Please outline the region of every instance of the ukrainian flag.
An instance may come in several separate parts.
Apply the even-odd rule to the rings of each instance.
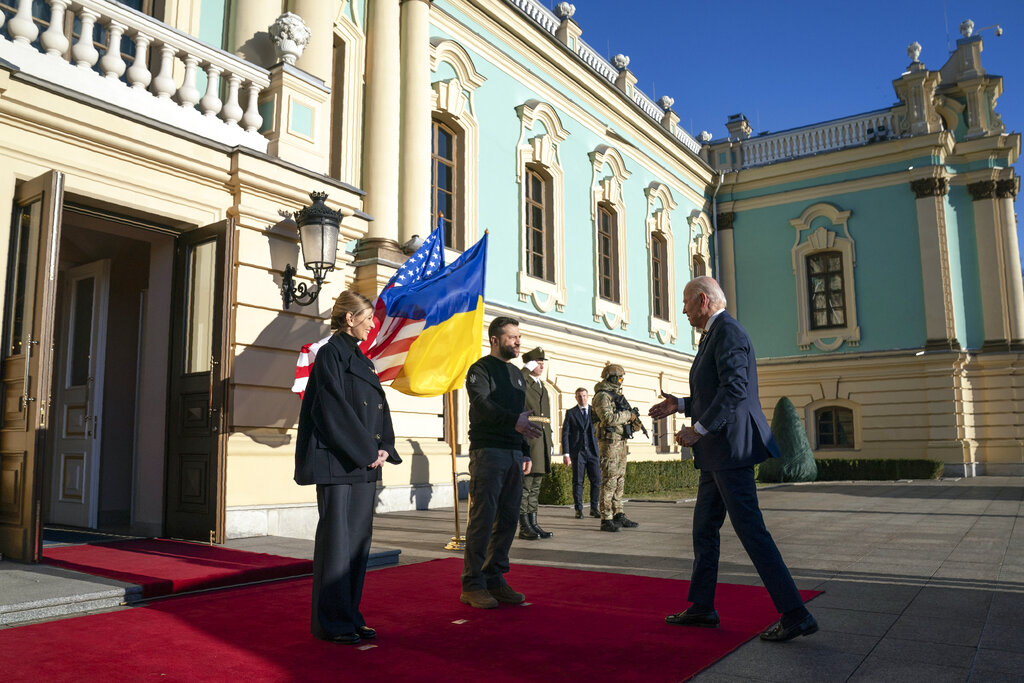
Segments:
[[[397,357],[404,352],[404,361],[393,364],[379,375],[383,382],[391,378],[393,388],[403,393],[416,396],[437,396],[459,388],[463,385],[467,369],[481,356],[481,331],[483,327],[487,237],[486,232],[483,238],[450,265],[430,277],[409,285],[387,289],[379,296],[384,300],[388,317],[409,319],[407,328],[410,332],[401,343],[394,344]]]

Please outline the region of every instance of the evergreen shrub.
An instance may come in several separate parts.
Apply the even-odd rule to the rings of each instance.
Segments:
[[[797,412],[795,407],[788,397],[783,396],[778,401],[774,409],[771,425],[771,430],[781,451],[781,457],[768,459],[760,465],[758,473],[761,481],[782,482],[807,482],[814,481],[818,474],[813,452],[808,441],[803,423]]]

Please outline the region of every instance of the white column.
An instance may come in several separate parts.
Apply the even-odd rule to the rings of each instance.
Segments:
[[[399,163],[400,181],[399,189],[400,203],[399,210],[400,242],[404,243],[416,235],[423,237],[430,233],[434,223],[430,215],[431,131],[431,103],[429,45],[429,22],[430,0],[402,0],[401,11],[401,142]]]
[[[283,0],[233,0],[232,7],[229,46],[234,53],[254,63],[267,67],[271,66],[275,58],[273,47],[268,34],[268,28],[283,12]]]
[[[367,10],[366,94],[364,122],[363,187],[367,193],[364,204],[365,211],[375,219],[369,223],[367,238],[398,240],[398,188],[400,77],[399,0],[370,0]]]
[[[1014,203],[1019,187],[1019,176],[1008,180],[997,181],[996,189],[998,221],[1003,245],[1003,264],[1007,294],[1007,307],[1010,340],[1014,347],[1024,342],[1024,284],[1021,272],[1021,267]]]
[[[915,192],[922,279],[927,284],[924,289],[924,300],[926,331],[926,348],[943,349],[960,348],[956,337],[945,212],[944,197],[948,190],[947,179],[930,177],[912,181],[909,186]]]
[[[733,317],[738,317],[738,304],[736,296],[735,260],[734,245],[733,224],[734,213],[727,213],[717,215],[717,237],[716,244],[717,252],[715,256],[719,270],[717,273],[711,273],[711,264],[708,264],[708,270],[718,281],[721,286],[726,297],[727,309]]]
[[[292,11],[303,19],[311,31],[311,39],[296,63],[297,67],[330,84],[332,80],[333,59],[334,23],[338,13],[338,0],[293,0]]]

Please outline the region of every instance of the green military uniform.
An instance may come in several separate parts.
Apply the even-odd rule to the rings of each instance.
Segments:
[[[616,410],[614,395],[623,393],[620,384],[617,380],[606,379],[596,385],[592,404],[595,419],[602,479],[601,484],[601,496],[599,510],[603,525],[619,515],[624,515],[622,500],[628,450],[624,427],[634,417],[630,410]]]
[[[526,390],[526,410],[532,411],[534,417],[548,418],[546,423],[537,423],[542,429],[542,436],[528,441],[529,454],[532,464],[530,473],[523,478],[523,492],[520,511],[521,519],[521,538],[547,538],[554,534],[541,529],[536,522],[539,508],[539,493],[544,475],[551,471],[551,456],[553,444],[552,430],[550,420],[552,414],[550,397],[540,378],[532,374],[532,363],[521,370]],[[539,347],[523,355],[523,361],[527,363],[546,360],[543,349]]]

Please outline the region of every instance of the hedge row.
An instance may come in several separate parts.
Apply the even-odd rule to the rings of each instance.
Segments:
[[[700,474],[694,469],[692,460],[685,461],[644,461],[628,462],[624,485],[624,495],[633,496],[696,486]],[[547,505],[569,505],[573,504],[572,493],[572,467],[559,463],[552,463],[552,470],[543,478],[538,502]],[[589,503],[589,479],[584,484],[584,501]]]
[[[940,461],[924,459],[864,459],[822,458],[816,460],[818,471],[817,481],[845,481],[849,480],[888,481],[903,479],[936,479],[942,475],[944,466]],[[692,460],[680,461],[645,461],[627,462],[624,495],[634,496],[697,486],[700,473],[694,468]],[[552,463],[552,470],[543,478],[538,502],[547,505],[572,505],[572,467],[559,463]],[[589,482],[584,483],[584,501],[589,503]],[[757,474],[758,481],[768,482],[759,470]]]

